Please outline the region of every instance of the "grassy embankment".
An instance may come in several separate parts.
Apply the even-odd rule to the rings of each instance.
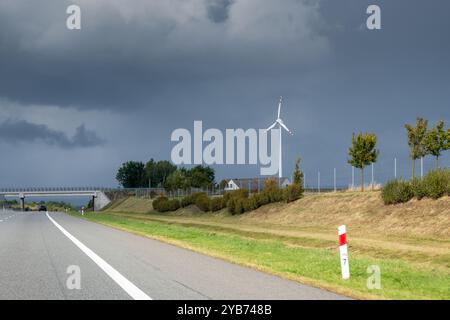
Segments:
[[[309,195],[290,204],[271,204],[240,216],[231,216],[224,211],[214,214],[201,213],[194,207],[185,208],[169,214],[157,214],[151,210],[151,200],[132,198],[116,201],[103,212],[87,215],[87,219],[141,235],[157,239],[253,268],[357,298],[430,299],[450,299],[450,197],[437,200],[424,199],[393,206],[383,206],[379,192],[345,192],[333,194]],[[337,241],[337,227],[341,224],[347,224],[349,246],[351,279],[347,281],[341,280]],[[381,269],[381,289],[369,290],[366,285],[369,275],[366,268],[371,265],[378,265]]]

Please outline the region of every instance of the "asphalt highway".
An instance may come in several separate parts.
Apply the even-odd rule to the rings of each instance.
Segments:
[[[345,297],[323,290],[301,284],[203,255],[165,243],[138,236],[61,213],[0,211],[0,299],[74,299],[78,300],[97,299],[224,299],[345,299]]]

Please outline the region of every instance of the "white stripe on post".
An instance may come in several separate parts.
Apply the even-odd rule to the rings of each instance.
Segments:
[[[350,276],[349,267],[348,250],[346,236],[346,226],[342,225],[338,227],[339,243],[340,257],[342,276],[343,279],[349,279]]]

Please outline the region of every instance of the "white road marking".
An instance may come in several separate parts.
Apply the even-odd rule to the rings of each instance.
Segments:
[[[115,269],[104,260],[95,253],[72,235],[55,221],[47,212],[46,214],[50,221],[68,238],[81,250],[95,263],[113,280],[129,295],[135,300],[153,300],[149,296],[127,279]]]

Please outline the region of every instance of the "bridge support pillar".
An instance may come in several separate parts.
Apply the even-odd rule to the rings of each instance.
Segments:
[[[96,196],[94,196],[96,195],[92,196],[92,210],[94,213],[95,209],[95,200]]]

